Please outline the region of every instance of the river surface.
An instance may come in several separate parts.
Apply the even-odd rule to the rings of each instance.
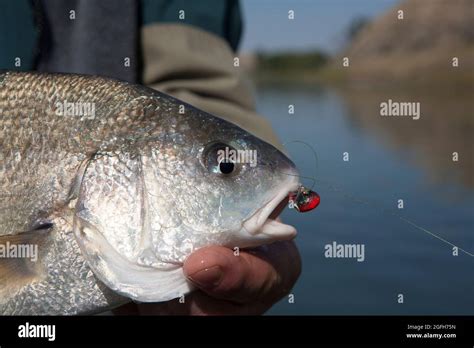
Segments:
[[[297,243],[303,259],[303,273],[292,293],[294,301],[286,298],[272,308],[268,314],[281,315],[303,314],[308,315],[419,314],[474,315],[474,258],[459,250],[459,256],[454,256],[452,246],[429,234],[430,232],[470,253],[474,253],[474,121],[474,105],[469,97],[423,92],[406,94],[388,90],[339,91],[319,86],[274,85],[257,87],[258,110],[269,119],[303,175],[317,178],[315,189],[321,196],[321,205],[314,211],[303,215],[288,209],[283,213],[283,219],[298,228]],[[409,117],[380,117],[380,103],[388,100],[420,102],[420,120]],[[341,244],[359,244],[364,246],[364,260],[360,262],[353,258],[325,258],[325,246],[334,242]],[[294,140],[307,142],[315,149],[318,159],[317,170],[312,150]],[[288,104],[294,104],[295,114],[288,114]],[[458,161],[453,161],[453,152],[458,152]],[[350,156],[348,161],[342,160],[345,152]],[[403,209],[399,209],[399,199],[403,199]],[[404,219],[416,224],[418,229]]]

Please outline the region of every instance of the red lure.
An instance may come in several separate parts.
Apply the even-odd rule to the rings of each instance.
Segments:
[[[320,201],[320,197],[317,193],[306,188],[301,185],[298,190],[289,194],[289,199],[290,207],[294,208],[299,212],[306,212],[310,211],[314,209],[319,205]]]

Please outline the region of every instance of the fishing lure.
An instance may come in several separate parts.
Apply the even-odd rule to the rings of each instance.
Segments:
[[[320,201],[320,196],[316,192],[309,189],[301,185],[297,190],[289,194],[289,207],[294,208],[299,212],[306,212],[310,211],[314,209],[319,205]]]

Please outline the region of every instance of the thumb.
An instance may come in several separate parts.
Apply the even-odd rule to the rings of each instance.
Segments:
[[[233,251],[224,247],[213,246],[200,249],[188,257],[184,265],[184,271],[190,281],[202,290],[213,297],[239,303],[249,303],[257,301],[268,303],[274,303],[290,291],[300,273],[301,268],[300,257],[293,242],[279,242],[269,246],[239,253],[235,255]]]

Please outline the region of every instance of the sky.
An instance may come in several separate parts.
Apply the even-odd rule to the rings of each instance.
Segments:
[[[353,20],[360,17],[366,17],[370,18],[385,12],[397,4],[399,0],[240,0],[244,19],[244,33],[240,47],[240,52],[250,52],[258,50],[269,51],[296,50],[296,51],[316,49],[322,50],[328,53],[335,53],[343,46],[347,29]],[[295,11],[295,20],[288,20],[288,10]]]

